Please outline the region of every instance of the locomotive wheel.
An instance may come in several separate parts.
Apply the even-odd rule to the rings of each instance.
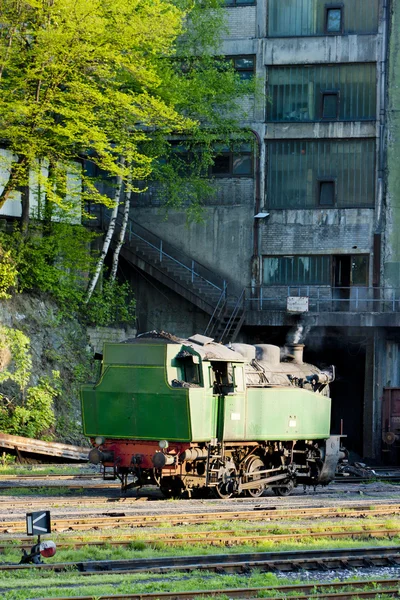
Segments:
[[[280,497],[288,496],[291,494],[294,488],[294,484],[292,480],[289,480],[285,486],[275,487],[273,489],[274,494],[277,496],[282,496]]]
[[[161,479],[160,490],[167,499],[174,498],[178,498],[181,496],[183,488],[181,480],[180,482],[170,477],[166,477]]]
[[[247,473],[246,478],[247,482],[250,481],[256,481],[260,479],[260,475],[257,472],[266,468],[262,460],[257,456],[252,456],[249,460],[247,464]],[[246,490],[247,494],[252,497],[259,497],[264,493],[265,487],[262,483],[257,487],[252,488]]]
[[[234,492],[234,479],[236,475],[236,468],[231,468],[227,470],[227,471],[218,483],[216,487],[213,488],[215,494],[217,498],[228,499],[233,496]]]

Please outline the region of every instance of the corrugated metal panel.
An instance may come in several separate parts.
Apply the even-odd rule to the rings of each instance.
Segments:
[[[269,0],[268,27],[268,33],[269,37],[303,36],[322,35],[326,34],[327,15],[326,10],[330,8],[326,0]],[[335,8],[341,6],[341,20],[339,33],[348,34],[359,34],[376,33],[378,28],[378,0],[341,0],[340,4],[331,6]]]
[[[376,65],[372,63],[339,65],[323,65],[280,67],[270,67],[268,73],[268,94],[271,102],[267,104],[267,120],[275,122],[290,121],[302,122],[332,120],[346,121],[351,120],[372,120],[376,118]],[[325,104],[329,97],[338,106],[333,116],[327,116]]]
[[[268,143],[268,152],[267,171],[268,175],[267,196],[267,207],[272,208],[314,208],[320,204],[319,189],[319,181],[330,180],[334,182],[334,207],[369,207],[374,205],[375,165],[375,140],[364,140],[340,141],[322,140],[314,141],[292,140],[272,142]]]

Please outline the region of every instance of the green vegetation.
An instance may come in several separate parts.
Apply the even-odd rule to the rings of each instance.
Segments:
[[[66,573],[38,572],[32,569],[25,571],[21,571],[17,574],[9,573],[0,573],[0,592],[5,600],[26,600],[34,598],[86,595],[96,597],[109,594],[169,592],[256,587],[266,587],[300,583],[300,581],[288,581],[277,577],[271,573],[261,573],[256,570],[248,575],[217,575],[211,572],[203,571],[194,571],[189,574],[174,572],[167,574],[135,574],[113,575],[108,573],[91,575],[88,579],[74,572]],[[279,595],[278,589],[264,590],[261,597],[266,597]],[[358,576],[360,583],[366,580]]]

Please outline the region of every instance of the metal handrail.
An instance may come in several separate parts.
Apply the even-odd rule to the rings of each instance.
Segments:
[[[219,284],[215,283],[205,276],[198,272],[201,269],[213,276],[215,274],[206,267],[195,261],[176,248],[171,244],[165,242],[161,238],[138,223],[129,217],[128,221],[129,225],[127,229],[130,243],[132,236],[138,239],[149,247],[156,250],[159,254],[159,260],[161,264],[163,259],[167,259],[189,272],[192,284],[197,277],[208,285],[226,295],[227,291],[227,281],[221,278]],[[148,234],[148,236],[158,241],[158,245],[153,243],[133,230],[133,227],[137,228]],[[171,254],[171,249],[178,255],[187,259],[191,266],[190,267],[180,260]],[[121,213],[118,212],[116,224],[120,226],[122,217]],[[110,214],[104,214],[105,221],[109,222],[111,217]],[[169,253],[164,250],[165,245],[169,249]]]
[[[225,306],[226,300],[226,289],[222,291],[217,303],[204,332],[205,337],[206,336],[212,333],[214,329],[214,324],[218,322],[221,318],[221,314]],[[216,316],[218,313],[218,317]]]
[[[236,303],[227,323],[223,332],[221,336],[221,341],[225,340],[225,336],[230,335],[231,331],[234,321],[238,314],[240,309],[244,310],[245,292],[246,288],[243,289]]]
[[[309,311],[322,312],[400,312],[400,288],[357,286],[336,287],[327,285],[315,286],[311,285],[283,286],[273,286],[259,286],[251,288],[247,296],[246,303],[248,309],[257,311],[278,310],[286,310],[286,300],[288,296],[300,297],[304,296],[309,299]]]

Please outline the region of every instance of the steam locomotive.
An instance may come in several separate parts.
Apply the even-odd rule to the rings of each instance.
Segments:
[[[166,496],[212,491],[217,497],[226,498],[243,493],[257,498],[268,488],[278,495],[287,495],[299,484],[314,486],[327,484],[333,479],[337,462],[343,455],[340,448],[340,436],[330,436],[331,401],[329,395],[329,383],[334,379],[334,368],[324,371],[303,362],[303,345],[294,345],[282,359],[280,347],[267,344],[252,345],[240,344],[222,345],[202,335],[195,335],[186,340],[164,333],[151,332],[126,343],[106,343],[101,358],[101,372],[99,382],[82,387],[82,412],[84,433],[91,438],[90,463],[103,465],[104,477],[119,477],[123,490],[150,484],[157,485]]]

